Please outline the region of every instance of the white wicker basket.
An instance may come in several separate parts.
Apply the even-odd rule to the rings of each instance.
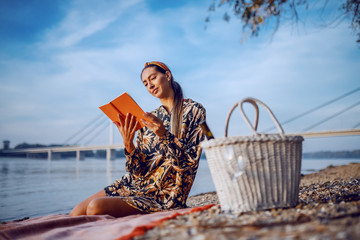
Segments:
[[[217,193],[223,211],[238,212],[244,212],[274,208],[285,207],[292,207],[297,204],[299,188],[302,152],[302,145],[303,137],[299,136],[286,136],[281,126],[271,111],[265,104],[258,100],[253,98],[246,98],[235,104],[227,116],[224,138],[218,138],[207,141],[203,141],[201,145],[204,150]],[[253,131],[253,136],[243,136],[227,137],[228,127],[230,117],[233,111],[239,105],[242,116]],[[257,133],[257,128],[259,112],[257,103],[261,105],[267,110],[280,132],[280,134],[263,134]],[[254,106],[256,113],[254,127],[250,122],[243,110],[243,105],[246,101]]]

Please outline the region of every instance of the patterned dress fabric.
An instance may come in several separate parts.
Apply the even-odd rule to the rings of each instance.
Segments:
[[[181,133],[179,139],[170,133],[170,115],[162,105],[151,113],[163,120],[166,130],[166,134],[161,139],[153,132],[145,127],[138,131],[136,150],[129,154],[125,149],[126,161],[126,173],[123,177],[104,189],[107,195],[121,197],[125,202],[143,212],[147,213],[186,207],[186,201],[194,180],[198,167],[201,153],[200,142],[204,139],[204,135],[200,127],[199,123],[206,118],[205,108],[200,104],[190,99],[184,100],[184,108]]]

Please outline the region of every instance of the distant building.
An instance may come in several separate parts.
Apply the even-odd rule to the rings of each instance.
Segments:
[[[9,150],[10,148],[10,141],[8,140],[4,140],[3,143],[3,150]]]

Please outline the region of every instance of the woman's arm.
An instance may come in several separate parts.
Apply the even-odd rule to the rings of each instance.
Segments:
[[[198,159],[200,158],[201,152],[200,142],[204,140],[204,135],[199,124],[201,121],[205,120],[206,116],[206,110],[199,104],[192,107],[186,114],[188,114],[187,125],[185,126],[186,130],[185,138],[178,138],[168,131],[167,130],[165,134],[160,140],[162,143],[162,147],[165,151],[168,157],[174,159],[175,162],[173,164],[182,168],[187,166],[191,166],[198,163]]]
[[[119,131],[122,136],[125,148],[126,164],[126,170],[133,174],[137,174],[141,173],[142,169],[143,169],[141,164],[143,157],[140,150],[138,149],[142,143],[142,133],[140,130],[137,139],[137,144],[138,148],[135,147],[133,141],[135,136],[137,124],[140,124],[136,120],[136,118],[129,113],[124,120],[119,113],[118,117],[120,121],[114,122],[118,128]]]
[[[134,143],[133,142],[136,130],[136,128],[139,124],[136,120],[135,116],[134,116],[129,113],[128,112],[125,119],[122,118],[120,114],[118,114],[118,118],[119,120],[118,122],[114,122],[116,125],[119,131],[122,136],[124,144],[126,150],[130,153],[135,149]]]
[[[146,126],[158,135],[161,145],[159,149],[162,152],[159,154],[165,154],[168,159],[173,159],[173,164],[180,167],[191,166],[197,163],[201,153],[200,142],[204,139],[204,135],[199,125],[200,122],[206,118],[206,112],[204,108],[199,104],[195,104],[185,112],[186,116],[185,136],[182,138],[178,138],[165,129],[163,125],[161,120],[153,115],[146,115],[146,117],[152,119],[155,123],[150,123],[144,120],[143,122]]]

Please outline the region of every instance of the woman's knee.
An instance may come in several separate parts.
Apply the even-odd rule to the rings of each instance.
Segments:
[[[82,211],[81,207],[77,205],[77,206],[74,207],[71,211],[69,215],[72,216],[78,216],[86,214],[83,212],[85,211]]]
[[[87,215],[100,215],[105,213],[104,205],[102,199],[100,198],[96,199],[95,199],[90,202],[87,207],[86,212]]]
[[[142,212],[133,207],[129,205],[120,198],[114,197],[105,197],[101,198],[98,198],[93,200],[88,204],[86,212],[87,215],[110,215],[114,217],[121,217],[136,214],[141,214]]]

